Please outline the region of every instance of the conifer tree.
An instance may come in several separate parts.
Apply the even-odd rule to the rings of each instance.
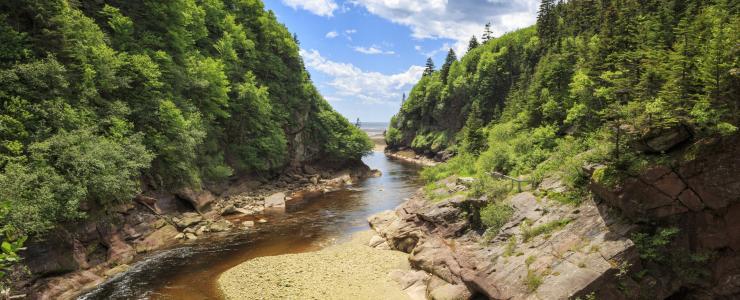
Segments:
[[[537,20],[537,30],[540,37],[546,44],[554,39],[557,26],[557,16],[555,13],[555,9],[554,0],[542,0],[540,6],[538,13]]]
[[[423,76],[430,76],[434,73],[434,69],[435,69],[434,63],[431,57],[427,57],[429,58],[427,59],[425,69],[423,73]]]
[[[479,44],[478,40],[477,40],[475,35],[473,35],[470,40],[468,46],[467,52],[468,50],[468,52],[478,47],[479,45]]]
[[[482,113],[480,109],[480,105],[478,101],[474,101],[471,106],[471,108],[463,130],[462,147],[463,152],[475,155],[479,154],[484,149],[486,141],[485,137],[482,131],[483,126]]]
[[[445,63],[443,65],[440,71],[442,80],[445,84],[447,81],[447,79],[451,65],[456,61],[457,61],[457,57],[453,49],[451,48],[450,48],[446,57]]]
[[[491,30],[491,24],[489,21],[485,26],[483,35],[482,36],[482,42],[485,43],[492,39],[493,38],[493,34]]]

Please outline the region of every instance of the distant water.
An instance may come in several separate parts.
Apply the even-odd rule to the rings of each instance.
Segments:
[[[370,135],[378,134],[382,134],[387,128],[389,124],[388,122],[362,122],[361,120],[360,125],[360,129],[367,132]]]

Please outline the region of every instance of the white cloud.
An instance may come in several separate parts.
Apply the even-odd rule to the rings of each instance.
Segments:
[[[391,55],[395,54],[395,52],[394,51],[390,51],[382,50],[380,46],[374,45],[373,45],[369,47],[353,47],[353,49],[357,52],[365,54],[376,55],[376,54]]]
[[[477,35],[480,39],[485,23],[491,22],[493,33],[497,36],[509,31],[534,24],[540,0],[513,0],[509,1],[497,0],[407,0],[353,0],[353,4],[365,7],[369,12],[394,22],[411,28],[413,37],[419,39],[428,39],[445,38],[455,40],[454,50],[461,54],[467,50],[467,43],[472,35]]]
[[[325,37],[331,39],[336,38],[338,35],[339,34],[335,31],[331,31],[327,33],[326,33]]]
[[[333,0],[281,0],[284,4],[294,9],[301,8],[319,16],[325,16],[329,17],[333,16],[333,12],[339,8],[338,4]]]
[[[329,93],[324,93],[325,98],[335,102],[345,100],[358,100],[366,104],[394,104],[399,102],[403,93],[416,83],[421,77],[424,68],[420,66],[411,66],[406,71],[395,74],[385,74],[377,72],[366,72],[351,64],[331,61],[322,56],[319,51],[301,49],[300,53],[304,59],[307,67],[311,70],[325,74],[332,79],[326,84],[334,90]]]

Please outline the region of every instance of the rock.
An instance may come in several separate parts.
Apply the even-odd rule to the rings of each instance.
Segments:
[[[679,201],[685,206],[691,210],[696,212],[701,211],[704,207],[704,205],[696,194],[690,189],[685,189],[678,197]]]
[[[186,233],[185,236],[186,239],[191,240],[196,240],[197,238],[197,236],[195,234],[191,233]]]
[[[197,192],[190,188],[184,188],[176,192],[176,196],[180,199],[184,200],[190,204],[196,211],[201,212],[205,210],[215,199],[214,195],[210,192],[205,190]]]
[[[221,215],[223,216],[237,214],[238,212],[235,206],[230,204],[226,206],[221,210]]]
[[[78,295],[79,291],[89,289],[102,283],[104,279],[93,272],[89,270],[78,272],[76,272],[52,278],[47,281],[40,281],[36,284],[40,283],[46,285],[43,287],[35,285],[31,289],[31,293],[27,299],[75,299]]]
[[[255,223],[254,221],[246,221],[242,222],[242,225],[246,227],[252,227],[256,224]]]
[[[201,226],[197,228],[194,233],[197,236],[202,236],[205,231],[206,227],[205,226]]]
[[[72,237],[67,232],[58,230],[48,234],[42,239],[37,239],[29,241],[26,245],[27,250],[20,252],[25,257],[24,261],[31,272],[35,275],[42,276],[50,274],[62,274],[78,270],[82,267],[79,260],[85,252],[79,253],[79,247],[76,251]]]
[[[374,235],[370,240],[368,244],[369,244],[370,247],[383,250],[390,250],[390,246],[388,245],[387,241],[378,235]]]
[[[463,285],[444,284],[432,290],[429,294],[429,298],[433,300],[466,300],[472,298],[472,293]]]
[[[184,239],[185,238],[185,234],[183,233],[179,233],[173,238],[180,240],[180,239]]]
[[[267,208],[274,207],[285,207],[285,200],[286,196],[284,193],[280,192],[271,195],[265,198],[265,202],[264,206]]]
[[[126,264],[122,264],[115,267],[105,271],[103,274],[107,277],[111,277],[117,274],[125,272],[129,270],[130,268],[130,266]]]
[[[267,223],[268,221],[266,219],[262,218],[257,221],[259,223]]]
[[[391,279],[399,284],[402,290],[406,292],[410,299],[417,300],[426,300],[426,282],[430,276],[423,271],[405,270],[393,270],[388,275]]]
[[[470,186],[475,182],[475,178],[471,177],[460,177],[456,179],[456,184],[465,186],[469,187]]]
[[[686,190],[686,184],[680,179],[676,173],[671,172],[666,175],[662,177],[657,181],[653,185],[661,191],[667,195],[672,198],[676,198],[685,188]]]
[[[173,220],[179,228],[185,228],[199,223],[203,221],[203,217],[200,215],[196,213],[185,213],[181,218],[177,219],[173,219]]]
[[[309,178],[311,179],[310,180],[311,184],[315,185],[318,184],[319,180],[319,177],[317,176],[313,176]]]
[[[174,226],[168,224],[157,230],[142,240],[134,245],[137,253],[147,252],[165,247],[175,242],[174,237],[180,233],[177,230]]]
[[[664,129],[654,129],[645,134],[640,140],[636,141],[633,145],[634,148],[640,151],[652,153],[663,153],[691,138],[691,135],[687,129],[682,125],[678,125],[673,127]]]
[[[220,232],[229,231],[233,225],[232,223],[227,220],[220,220],[210,225],[210,231],[215,232]]]
[[[124,264],[132,261],[134,256],[136,252],[133,247],[124,241],[124,240],[118,232],[112,232],[111,234],[103,237],[103,242],[108,248],[107,261],[116,264]]]
[[[315,168],[309,165],[305,165],[304,164],[303,169],[305,173],[310,175],[314,175],[319,173]]]
[[[729,208],[727,212],[724,217],[726,225],[727,236],[729,237],[729,246],[736,252],[740,252],[740,203],[738,203]]]

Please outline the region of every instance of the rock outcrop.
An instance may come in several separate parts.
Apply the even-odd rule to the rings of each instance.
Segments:
[[[412,266],[431,275],[424,282],[426,299],[487,297],[493,299],[566,299],[595,297],[599,299],[662,299],[679,296],[695,299],[734,299],[740,296],[740,158],[740,139],[734,137],[721,140],[701,141],[683,153],[674,153],[674,164],[649,167],[639,175],[624,179],[616,187],[593,181],[589,186],[595,197],[587,197],[577,208],[548,199],[548,195],[565,192],[565,187],[552,178],[545,179],[537,191],[520,193],[503,200],[513,209],[513,216],[497,232],[485,232],[479,219],[480,208],[487,203],[486,199],[474,199],[464,196],[468,179],[449,178],[438,185],[444,187],[431,192],[437,201],[431,201],[422,190],[395,210],[381,213],[369,218],[370,225],[391,248],[409,253]],[[648,143],[654,147],[671,144],[670,148],[684,141],[680,132],[674,138]],[[597,172],[599,168],[587,167],[588,172]],[[660,237],[660,232],[669,232],[666,237]],[[462,286],[468,294],[458,292]]]
[[[476,294],[494,299],[563,299],[586,295],[592,292],[602,295],[616,293],[616,285],[604,284],[612,281],[622,265],[629,265],[637,259],[637,253],[633,244],[625,235],[632,227],[609,213],[607,208],[591,202],[576,209],[543,199],[538,200],[533,194],[526,192],[517,195],[510,199],[511,206],[515,208],[515,215],[490,242],[476,231],[475,218],[470,217],[477,205],[463,205],[466,201],[454,198],[436,203],[426,201],[421,193],[394,211],[388,211],[372,217],[368,220],[375,231],[387,240],[391,248],[409,253],[412,265],[433,275],[440,283],[436,289],[429,287],[427,297],[433,299],[449,299],[448,295],[465,295],[464,300]],[[564,219],[572,220],[565,226],[549,233],[533,237],[525,237],[523,222],[535,227]],[[539,278],[541,285],[527,281]]]

